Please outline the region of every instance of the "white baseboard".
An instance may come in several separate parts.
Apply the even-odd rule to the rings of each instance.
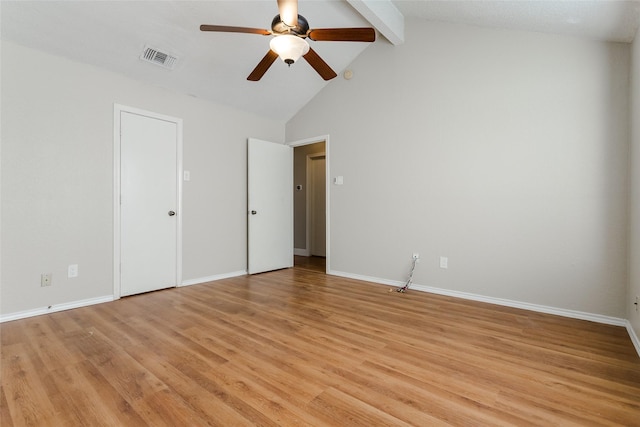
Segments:
[[[181,286],[187,286],[205,283],[224,279],[246,275],[248,271],[244,270],[243,271],[239,271],[210,276],[195,279],[183,280]]]
[[[640,356],[640,341],[635,333],[628,320],[620,318],[585,312],[522,302],[499,298],[489,297],[481,295],[444,289],[416,284],[412,284],[409,289],[413,290],[442,295],[505,306],[523,309],[538,312],[591,321],[599,323],[626,327],[627,330],[639,356]],[[406,282],[378,278],[331,270],[328,274],[370,282],[374,283],[399,287],[404,286]]]
[[[397,280],[383,279],[374,277],[355,274],[339,271],[331,270],[326,273],[332,275],[363,281],[371,282],[377,284],[387,285],[394,286],[404,286],[405,282],[395,281]]]
[[[630,322],[626,320],[626,327],[632,342],[639,356],[640,356],[640,340],[632,326]]]
[[[59,304],[49,306],[30,310],[0,315],[0,323],[10,321],[61,311],[77,308],[108,302],[114,301],[113,295],[106,296],[82,300]]]
[[[93,305],[107,302],[111,302],[117,299],[112,295],[94,298],[70,302],[18,312],[0,315],[0,323],[15,320],[61,311]],[[229,273],[218,275],[183,281],[180,286],[185,286],[214,281],[239,276],[246,275],[247,271],[238,271]]]
[[[437,294],[455,297],[505,306],[566,317],[590,321],[598,323],[620,326],[626,326],[626,319],[585,312],[542,305],[529,303],[512,300],[484,296],[480,295],[420,285],[412,284],[411,289]]]
[[[311,256],[310,251],[311,250],[307,249],[294,248],[294,255],[307,257]]]

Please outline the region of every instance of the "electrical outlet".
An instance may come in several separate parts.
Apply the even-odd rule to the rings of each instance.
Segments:
[[[440,268],[444,269],[448,269],[448,258],[446,257],[442,257],[441,255],[440,260]]]
[[[51,286],[52,282],[52,274],[50,273],[42,273],[41,276],[41,287],[44,287]]]
[[[73,264],[68,266],[68,278],[73,278],[78,277],[78,266],[77,264]]]

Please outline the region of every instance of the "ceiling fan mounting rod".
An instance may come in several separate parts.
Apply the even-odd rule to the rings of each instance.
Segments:
[[[308,22],[302,15],[298,15],[298,21],[297,25],[293,26],[288,25],[281,19],[280,15],[277,15],[273,18],[271,26],[272,32],[276,35],[280,35],[287,34],[296,35],[300,37],[306,37],[309,31],[309,27]]]

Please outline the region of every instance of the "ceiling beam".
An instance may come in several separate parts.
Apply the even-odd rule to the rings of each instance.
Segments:
[[[404,17],[401,13],[390,0],[347,0],[350,4],[382,34],[386,38],[394,45],[404,44]]]

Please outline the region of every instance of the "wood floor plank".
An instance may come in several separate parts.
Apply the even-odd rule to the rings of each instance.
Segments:
[[[34,366],[31,361],[32,357],[26,344],[19,343],[2,347],[2,387],[6,397],[8,409],[16,426],[36,426],[53,424],[55,419],[55,410],[45,391],[44,381],[47,381]]]
[[[74,364],[48,373],[48,379],[56,390],[55,394],[49,392],[49,396],[56,411],[56,419],[67,425],[77,425],[84,424],[95,426],[107,426],[121,424],[120,413],[112,411],[101,403],[101,395],[86,378],[83,374],[84,367],[80,364]]]
[[[328,388],[309,405],[310,410],[325,418],[326,421],[332,425],[359,426],[367,427],[376,425],[393,426],[411,426],[411,424],[404,422],[379,408],[369,405],[354,397],[333,388]]]
[[[87,387],[81,390],[94,396],[95,402],[99,402],[101,406],[100,411],[109,413],[117,418],[118,422],[111,425],[134,426],[143,426],[147,424],[142,417],[137,413],[134,407],[116,388],[112,386],[97,368],[90,361],[86,360],[84,362],[76,366],[76,375],[81,376]],[[76,399],[69,399],[67,404],[74,407],[81,406],[82,402],[77,402]],[[60,389],[65,393],[66,387]],[[61,388],[65,385],[61,383]],[[84,423],[83,418],[80,422]],[[71,409],[62,409],[68,411]],[[111,418],[105,418],[106,421]],[[78,398],[82,398],[81,394]]]
[[[2,351],[0,417],[3,426],[112,425],[141,426],[183,425],[238,426],[478,425],[513,426],[631,426],[640,424],[640,360],[624,328],[420,292],[396,293],[386,286],[321,274],[315,266],[234,278],[124,298],[113,302],[0,324]]]
[[[206,420],[213,425],[226,425],[249,426],[254,425],[251,421],[225,403],[224,399],[217,398],[224,391],[216,390],[216,398],[211,398],[211,389],[201,385],[197,377],[190,375],[193,371],[189,369],[181,370],[182,363],[179,358],[171,360],[165,356],[158,357],[157,353],[147,346],[140,345],[128,348],[129,354],[146,367],[151,372],[167,384],[169,388],[187,404],[198,418]]]
[[[36,319],[33,319],[24,330],[24,341],[30,343],[33,353],[37,355],[42,365],[42,369],[48,371],[52,367],[57,367],[62,365],[78,363],[84,360],[84,356],[71,350],[64,342],[57,338],[51,324],[51,318],[47,316],[40,316]]]
[[[9,409],[8,404],[6,397],[4,388],[0,388],[0,425],[5,426],[14,425]]]

